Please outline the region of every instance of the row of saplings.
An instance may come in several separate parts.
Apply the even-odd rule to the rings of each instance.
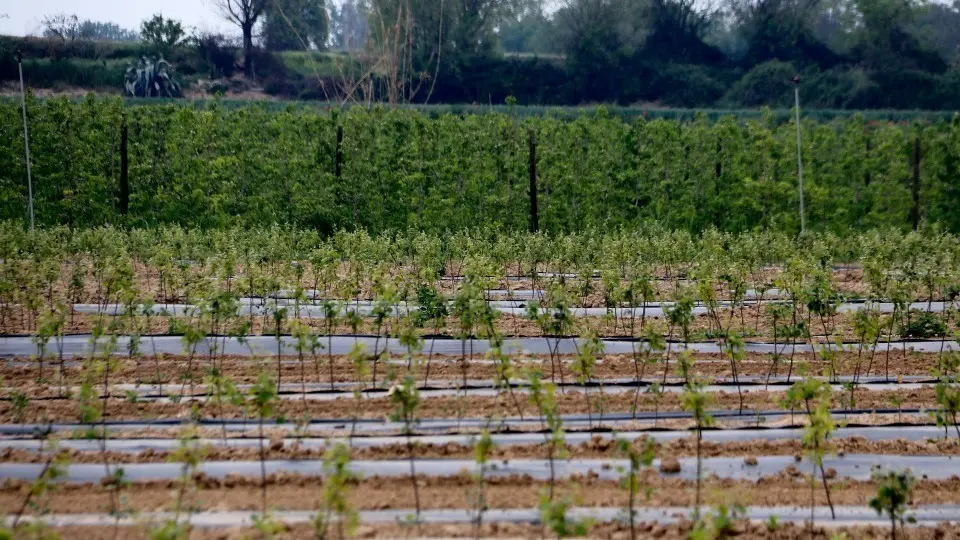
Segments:
[[[249,330],[249,320],[237,317],[234,302],[202,302],[195,316],[185,320],[169,319],[182,336],[183,352],[187,361],[181,365],[178,377],[182,382],[178,399],[194,393],[194,384],[201,379],[196,368],[206,355],[208,402],[221,410],[242,400],[232,382],[223,375],[223,347],[228,336],[243,341]],[[145,310],[141,321],[133,310],[112,318],[102,314],[95,319],[89,343],[91,354],[83,360],[83,378],[78,397],[81,422],[88,424],[97,398],[94,387],[102,384],[102,397],[110,396],[110,379],[116,371],[115,351],[121,335],[128,337],[127,352],[136,364],[137,383],[145,379],[159,386],[159,395],[170,376],[161,369],[161,356],[153,348],[153,365],[146,364],[148,350],[141,346],[143,325],[150,326],[151,311]],[[424,309],[397,317],[390,332],[378,336],[371,355],[359,344],[345,357],[355,373],[355,392],[378,387],[378,367],[387,363],[387,348],[379,346],[393,336],[406,351],[408,370],[415,371],[425,356],[423,386],[429,386],[434,340],[425,355],[424,327],[446,314],[446,304],[437,298],[422,301]],[[511,356],[502,352],[506,338],[496,324],[497,312],[483,301],[451,306],[461,321],[462,357],[460,361],[462,387],[466,389],[468,369],[473,357],[468,337],[476,335],[487,339],[492,347],[484,354],[494,365],[494,383],[498,391],[510,394],[519,415],[524,416],[510,380],[523,375]],[[299,382],[305,403],[307,371],[313,369],[319,382],[321,366],[320,350],[326,349],[330,386],[334,390],[333,328],[341,318],[333,309],[324,319],[326,342],[309,324],[296,320],[288,321],[286,308],[273,309],[270,329],[276,340],[276,382],[278,390],[282,381],[282,328],[290,330],[299,365]],[[644,334],[646,346],[634,342],[633,353],[636,383],[632,410],[635,414],[642,388],[658,405],[672,360],[674,364],[689,359],[686,348],[671,356],[671,344],[661,332],[650,326]],[[853,409],[862,366],[869,375],[877,355],[881,329],[879,314],[865,310],[856,313],[854,326],[858,341],[854,379],[843,383],[845,390],[839,400]],[[574,318],[564,303],[544,309],[532,304],[528,316],[543,327],[549,346],[550,380],[564,382],[564,363],[558,351],[562,339],[574,326]],[[592,404],[589,387],[596,379],[597,361],[604,355],[604,343],[595,331],[588,329],[576,343],[577,353],[568,370],[577,383],[585,385],[586,410],[603,412],[603,385],[597,385],[601,397]],[[957,419],[960,412],[960,387],[957,383],[960,363],[956,353],[940,354],[933,375],[937,378],[936,399],[942,410],[937,417],[940,426],[954,426],[960,438]],[[44,382],[44,360],[52,340],[59,352],[59,396],[71,398],[64,384],[63,332],[67,309],[56,309],[43,314],[33,339],[39,350],[39,382]],[[726,331],[721,342],[723,355],[729,361],[731,374],[738,389],[740,412],[745,406],[739,382],[740,365],[745,356],[745,341],[735,333]],[[686,343],[693,319],[693,301],[689,298],[666,309],[667,335],[678,327]],[[835,359],[844,346],[827,341],[818,354],[829,366],[832,380],[840,373]],[[789,354],[772,354],[767,380],[775,374],[781,361],[787,364],[788,383],[793,372],[793,351]],[[30,399],[16,389],[10,394],[14,417],[24,416]],[[662,362],[663,368],[651,385],[644,383],[647,367]],[[377,327],[385,326],[390,312],[384,308],[372,314]],[[771,305],[776,329],[778,320],[791,318],[781,305]],[[343,316],[353,327],[359,324],[360,316],[353,312]],[[889,374],[890,350],[888,343],[884,363]],[[202,344],[211,344],[207,354],[199,353]],[[949,311],[943,317],[949,322]]]
[[[587,535],[592,522],[567,516],[573,500],[556,496],[555,462],[567,456],[562,417],[555,398],[555,385],[545,381],[539,371],[531,370],[526,374],[530,384],[529,401],[536,408],[543,429],[545,457],[549,465],[549,480],[541,495],[539,507],[543,526],[558,537]],[[721,505],[712,512],[701,514],[702,455],[701,448],[702,431],[715,422],[708,411],[712,401],[705,382],[694,372],[688,355],[680,355],[679,369],[684,381],[682,405],[694,418],[697,462],[695,501],[691,539],[724,538],[735,532],[734,523],[745,516],[745,507]],[[804,410],[808,419],[801,442],[814,469],[809,477],[811,493],[811,532],[814,524],[813,496],[817,487],[818,472],[831,513],[835,517],[823,458],[830,450],[830,439],[835,428],[830,412],[831,386],[813,378],[796,382],[786,395],[791,408]],[[348,491],[361,480],[349,469],[353,430],[348,441],[329,448],[323,460],[324,474],[321,509],[313,519],[313,527],[318,538],[350,536],[358,524],[358,514],[349,504]],[[208,447],[196,444],[197,431],[194,426],[182,432],[179,448],[168,457],[181,465],[178,487],[174,496],[172,517],[149,530],[151,539],[188,539],[191,529],[189,495],[198,488],[195,479]],[[14,514],[7,529],[0,529],[0,538],[52,534],[41,519],[21,519],[30,510],[39,515],[49,511],[48,502],[69,463],[69,457],[58,449],[55,441],[43,437],[47,457],[39,477],[28,486],[21,506]],[[263,370],[258,379],[241,400],[258,422],[261,496],[260,513],[253,518],[253,526],[262,537],[272,537],[287,528],[268,509],[264,421],[273,417],[279,397],[275,381]],[[415,510],[403,523],[416,529],[420,524],[421,503],[416,468],[417,444],[414,437],[419,418],[420,397],[415,376],[409,373],[401,380],[391,380],[392,421],[402,424]],[[635,522],[638,495],[652,492],[641,485],[641,473],[652,466],[657,445],[648,438],[640,445],[618,437],[615,446],[617,455],[628,463],[621,468],[631,538],[637,538]],[[868,505],[889,519],[893,538],[908,519],[906,513],[915,481],[910,472],[874,472],[877,492]],[[479,536],[488,504],[485,492],[493,442],[488,430],[493,418],[488,418],[487,428],[474,440],[475,485],[468,493],[475,535]],[[124,507],[122,492],[131,485],[120,466],[111,467],[106,452],[107,428],[105,423],[87,435],[99,437],[106,472],[101,484],[110,495],[110,513],[119,529],[121,518],[132,515],[133,509]],[[106,398],[100,412],[88,411],[88,421],[106,418]],[[770,529],[778,527],[775,517],[766,522]]]
[[[449,303],[435,289],[423,287],[418,291],[416,310],[402,315],[394,296],[376,301],[370,313],[377,340],[375,351],[379,351],[379,340],[421,341],[426,332],[441,333],[447,317],[452,315],[458,323],[456,335],[464,346],[470,338],[479,337],[494,341],[505,337],[495,321],[499,315],[484,299],[484,288],[467,278]],[[894,302],[894,312],[885,318],[877,309],[858,310],[851,325],[858,342],[854,382],[858,381],[864,366],[869,377],[882,340],[887,336],[883,370],[889,380],[891,341],[896,333],[905,338],[948,338],[956,311],[948,309],[939,314],[909,310],[907,300]],[[773,329],[774,345],[790,345],[788,381],[793,372],[793,354],[798,341],[812,343],[812,327],[818,321],[826,338],[820,354],[828,362],[832,376],[839,375],[835,358],[844,346],[829,339],[836,331],[837,304],[832,293],[819,293],[810,301],[804,318],[799,299],[767,305],[764,314]],[[243,340],[253,328],[253,315],[248,319],[237,315],[240,304],[235,293],[222,291],[198,298],[196,308],[185,317],[165,314],[171,332],[183,335],[184,354],[190,358],[187,376],[191,376],[194,356],[202,343],[218,336]],[[284,330],[296,337],[298,355],[315,357],[318,351],[327,348],[331,372],[333,368],[331,340],[339,325],[347,325],[356,336],[364,326],[364,319],[357,308],[340,311],[350,305],[326,300],[323,304],[322,329],[328,340],[326,348],[314,327],[298,318],[298,309],[268,304],[264,330],[276,338],[279,382],[279,360]],[[557,285],[548,293],[546,302],[533,301],[528,304],[526,317],[537,325],[550,346],[551,367],[556,365],[560,341],[578,331],[579,324],[572,310],[569,293]],[[128,290],[122,314],[104,321],[105,313],[101,311],[93,322],[92,333],[110,337],[125,335],[130,338],[128,349],[131,356],[139,357],[142,336],[151,332],[152,321],[164,318]],[[688,290],[679,295],[676,303],[664,309],[666,329],[648,326],[645,305],[640,311],[641,338],[653,349],[662,350],[667,344],[665,338],[679,332],[685,344],[691,340],[696,295]],[[711,337],[720,338],[731,364],[731,375],[739,387],[738,358],[742,356],[745,333],[732,330],[733,309],[724,317],[710,287],[699,287],[707,309]],[[64,336],[75,312],[67,305],[60,304],[44,310],[35,318],[33,339],[37,346],[41,380],[48,346],[52,340],[62,354]],[[642,383],[640,352],[640,343],[634,343],[633,353],[638,383]],[[371,357],[375,387],[379,354]],[[635,314],[631,313],[630,334],[635,335]],[[781,357],[775,353],[771,367],[771,376]],[[663,383],[666,379],[670,352],[667,347],[668,360],[664,366]],[[432,348],[428,360],[425,383],[429,378]],[[596,332],[587,322],[585,335]],[[558,366],[562,383],[562,366]]]

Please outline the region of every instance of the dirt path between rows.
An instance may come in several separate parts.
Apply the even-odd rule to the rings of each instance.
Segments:
[[[801,524],[780,524],[771,531],[765,524],[733,523],[732,535],[736,538],[755,540],[826,540],[836,538],[851,538],[867,540],[887,540],[890,536],[889,528],[875,526],[828,528],[815,527],[812,532],[808,526]],[[400,524],[380,524],[376,525],[360,525],[353,536],[359,538],[475,538],[475,530],[471,524],[428,524],[417,527]],[[528,524],[484,523],[479,533],[479,537],[518,538],[533,538],[550,537],[542,527]],[[688,540],[692,527],[691,522],[676,524],[638,523],[636,532],[640,538],[656,538],[666,540]],[[960,526],[944,525],[934,527],[915,527],[897,535],[904,540],[937,540],[960,537]],[[63,527],[55,529],[65,540],[115,540],[116,534],[112,527]],[[254,538],[258,534],[252,528],[195,529],[189,537],[194,540],[236,540]],[[612,523],[601,523],[590,527],[589,538],[629,539],[630,533],[628,526]],[[290,539],[315,539],[316,535],[311,525],[286,526],[281,538]],[[148,527],[121,528],[123,537],[133,540],[149,539]]]
[[[870,441],[862,437],[831,439],[828,452],[840,455],[857,454],[928,456],[960,456],[960,442],[956,439],[933,439],[921,442],[904,440]],[[796,439],[723,442],[703,441],[700,448],[704,457],[775,456],[789,455],[798,457],[804,454],[800,440]],[[149,449],[138,453],[120,452],[79,451],[71,449],[61,449],[62,453],[70,457],[71,463],[103,463],[105,459],[112,463],[163,463],[171,461],[172,452]],[[306,448],[295,441],[275,437],[265,443],[265,457],[269,460],[321,460],[324,456],[325,448]],[[596,435],[589,441],[579,444],[566,444],[566,456],[570,458],[618,458],[612,438]],[[472,445],[451,442],[443,444],[429,443],[415,445],[416,458],[446,458],[473,459],[474,450]],[[405,459],[408,455],[405,444],[398,443],[374,447],[354,448],[351,453],[353,460]],[[492,459],[546,458],[545,447],[540,444],[494,446],[490,453]],[[258,448],[227,448],[211,446],[205,450],[205,461],[258,461],[260,456]],[[696,457],[695,438],[688,438],[658,443],[657,455],[679,457]],[[27,450],[6,448],[0,451],[0,463],[44,463],[47,455]],[[634,447],[641,451],[645,444],[645,436],[633,440]]]
[[[139,359],[116,358],[111,368],[111,383],[173,384],[192,378],[200,388],[212,367],[236,384],[253,384],[262,370],[276,378],[276,357],[260,358],[229,356],[211,360],[207,355],[197,355],[193,360],[191,373],[189,357],[166,355]],[[888,367],[884,354],[878,354],[871,366],[868,355],[859,358],[855,352],[837,353],[833,366],[812,353],[797,353],[793,360],[792,376],[799,379],[802,374],[821,375],[831,368],[840,376],[883,377],[888,371],[893,381],[903,376],[932,377],[938,354],[909,352],[904,360],[901,352],[893,351]],[[426,358],[422,358],[409,372],[403,356],[393,356],[394,363],[378,362],[377,387],[384,388],[389,377],[400,378],[411,372],[418,382],[450,387],[459,383],[463,376],[463,366],[456,357],[436,357],[431,360],[428,374]],[[39,384],[40,364],[36,359],[16,358],[12,363],[0,365],[0,376],[4,386],[13,387],[33,397],[56,395],[61,375],[55,358],[44,361],[44,380]],[[651,356],[648,363],[641,354],[638,365],[630,354],[604,355],[595,368],[593,379],[636,379],[639,373],[645,382],[661,381],[665,365],[662,355]],[[281,379],[285,384],[300,384],[301,368],[306,383],[328,384],[331,380],[329,356],[304,357],[302,368],[296,356],[282,356]],[[738,374],[744,377],[786,376],[791,373],[789,354],[778,358],[770,354],[749,353],[738,365]],[[731,369],[728,358],[720,354],[697,353],[693,355],[695,370],[708,379],[731,379]],[[548,355],[516,356],[513,361],[514,377],[522,377],[524,369],[538,369],[549,377],[551,362]],[[467,379],[491,381],[498,377],[493,364],[480,362],[484,355],[476,355],[466,366]],[[333,382],[357,383],[357,370],[344,355],[333,356]],[[87,373],[82,361],[67,365],[63,372],[63,385],[79,386]],[[367,362],[361,383],[366,387],[372,387],[372,362]],[[677,381],[675,352],[667,368],[668,381]],[[574,357],[565,354],[562,369],[567,382],[571,382],[570,364]]]
[[[680,329],[668,327],[662,316],[645,315],[641,325],[641,308],[635,308],[637,313],[632,323],[629,317],[614,318],[612,314],[606,317],[577,315],[574,307],[571,335],[579,335],[588,330],[606,337],[635,337],[644,335],[644,330],[649,328],[678,341],[682,336]],[[105,326],[112,320],[123,321],[126,326],[136,328],[141,335],[166,335],[174,322],[195,324],[196,320],[190,317],[155,314],[150,316],[115,316],[107,314],[74,313],[68,320],[63,331],[67,334],[89,334],[98,323]],[[722,308],[717,312],[724,331],[736,332],[748,341],[772,341],[774,334],[773,322],[765,313],[766,304],[734,309]],[[397,317],[389,317],[379,328],[369,316],[355,329],[342,322],[328,329],[324,319],[305,312],[298,318],[293,316],[295,310],[292,305],[288,307],[289,321],[297,320],[312,328],[315,334],[351,335],[357,333],[368,335],[396,335]],[[817,317],[810,319],[808,327],[812,341],[820,343],[838,338],[846,342],[854,342],[858,339],[854,328],[855,314],[851,311],[839,313],[831,319],[822,321]],[[30,313],[24,314],[19,306],[0,306],[0,335],[28,336],[36,333],[36,322]],[[543,337],[543,331],[536,323],[523,316],[500,313],[494,323],[498,331],[507,339],[521,337]],[[700,341],[717,334],[718,326],[713,317],[706,314],[696,314],[690,328],[692,341]],[[250,322],[249,336],[272,336],[276,331],[276,324],[272,316],[238,316],[236,320]],[[459,336],[461,328],[459,318],[447,317],[440,326],[430,325],[421,332],[425,334],[439,334],[449,337]],[[290,335],[289,322],[281,322],[281,334]],[[947,336],[957,329],[957,322],[953,319],[948,327]],[[883,326],[881,341],[889,334],[889,327]],[[800,319],[806,323],[806,316],[801,308]],[[778,326],[778,332],[782,334],[782,321]],[[210,328],[204,328],[205,332],[212,333]]]
[[[786,474],[754,481],[704,479],[703,492],[705,505],[722,503],[761,506],[807,506],[811,504],[811,494],[807,480]],[[260,477],[229,476],[220,480],[199,475],[194,478],[195,492],[189,494],[187,502],[198,510],[224,511],[229,510],[258,511],[260,506]],[[350,484],[349,502],[355,510],[409,509],[413,506],[410,477],[388,478],[372,476]],[[269,506],[275,510],[315,510],[320,509],[323,483],[320,478],[292,475],[270,475],[267,486]],[[617,480],[599,480],[590,474],[556,482],[556,496],[558,500],[568,497],[582,506],[625,506],[627,493]],[[450,477],[418,477],[422,507],[433,509],[461,509],[470,507],[468,494],[476,488],[476,482],[469,474]],[[535,508],[548,482],[517,476],[490,478],[485,494],[490,508]],[[90,512],[108,512],[110,507],[108,490],[102,485],[72,485],[59,486],[46,503],[46,509],[53,513]],[[641,477],[642,489],[651,488],[650,498],[638,497],[637,504],[641,506],[693,506],[695,481],[659,477],[656,473],[643,473]],[[121,490],[126,506],[139,512],[172,510],[178,480],[137,482]],[[913,493],[913,504],[960,504],[960,478],[942,481],[918,480]],[[877,492],[873,481],[845,481],[831,482],[831,497],[835,505],[864,505]],[[0,507],[17,509],[27,487],[23,482],[9,482],[0,489]],[[821,485],[813,493],[815,505],[827,505]]]
[[[504,392],[499,396],[441,396],[422,399],[417,413],[420,418],[502,418],[522,415],[526,418],[537,418],[538,413],[525,394]],[[591,389],[589,394],[557,391],[556,402],[561,414],[589,413],[599,421],[603,414],[631,412],[636,399],[638,412],[681,411],[682,394],[668,393],[658,396],[640,390],[639,394],[627,393],[603,394],[597,389]],[[226,405],[221,409],[216,403],[184,400],[179,403],[161,403],[112,398],[107,402],[107,420],[127,419],[148,421],[155,418],[187,418],[200,417],[234,419],[251,419],[246,407]],[[290,422],[300,418],[385,419],[394,411],[390,396],[382,396],[358,399],[345,397],[332,400],[278,400],[275,413]],[[25,410],[16,409],[12,400],[0,401],[0,419],[10,422],[79,422],[81,409],[78,401],[65,399],[31,400]],[[907,389],[874,391],[858,390],[855,394],[855,407],[862,409],[889,409],[895,401],[904,409],[936,408],[935,391],[933,387]],[[779,409],[786,389],[743,393],[742,403],[745,410]],[[711,393],[708,409],[738,410],[741,400],[735,387],[727,391]],[[839,412],[847,407],[848,393],[833,393],[833,408]],[[98,399],[93,406],[100,411],[103,403]],[[799,410],[793,417],[804,416]]]

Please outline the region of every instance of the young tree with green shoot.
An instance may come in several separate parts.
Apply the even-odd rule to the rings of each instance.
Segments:
[[[226,444],[227,434],[227,420],[224,411],[224,405],[230,405],[236,407],[242,407],[244,403],[244,397],[230,377],[223,375],[216,367],[209,370],[207,377],[204,380],[207,390],[207,403],[217,409],[217,413],[220,418],[222,431],[222,439]]]
[[[547,307],[542,309],[539,302],[535,300],[527,304],[527,317],[537,323],[543,335],[546,340],[551,363],[551,382],[555,383],[558,371],[561,385],[564,385],[563,364],[558,355],[559,345],[562,338],[574,328],[575,321],[569,305],[568,295],[562,284],[555,284],[549,292]],[[553,337],[553,345],[549,342]]]
[[[739,374],[739,369],[740,363],[745,359],[745,344],[743,339],[736,331],[729,331],[722,341],[722,349],[730,362],[731,374],[738,391],[739,405],[739,413],[742,414],[744,406],[744,396],[740,385]]]
[[[879,310],[875,309],[869,305],[862,309],[857,311],[854,316],[853,329],[858,341],[857,352],[857,358],[855,366],[853,379],[855,383],[859,382],[861,364],[864,350],[869,347],[871,352],[870,360],[866,372],[867,376],[869,376],[880,335],[881,316]]]
[[[912,473],[908,471],[890,471],[883,473],[877,471],[872,475],[874,483],[877,484],[877,491],[875,496],[869,500],[868,505],[880,515],[886,514],[890,520],[891,528],[891,540],[897,540],[897,524],[902,528],[906,521],[914,522],[913,518],[906,516],[907,507],[912,497],[913,490],[916,480]]]
[[[460,362],[463,388],[467,387],[467,373],[470,362],[467,356],[467,343],[470,339],[471,357],[473,348],[472,340],[479,325],[482,314],[480,303],[484,308],[488,305],[483,297],[483,291],[473,280],[468,277],[462,283],[454,296],[451,308],[451,314],[458,319],[459,325],[457,336],[461,344],[461,355]]]
[[[396,384],[390,390],[391,401],[395,408],[391,416],[392,421],[403,423],[403,434],[406,440],[406,447],[410,470],[410,477],[413,490],[416,508],[416,520],[419,524],[421,508],[419,490],[415,466],[415,445],[413,440],[414,430],[419,421],[417,412],[420,402],[420,397],[413,374],[407,374],[402,383]]]
[[[420,354],[423,348],[423,339],[421,336],[421,328],[416,317],[412,315],[408,315],[401,318],[395,331],[395,335],[400,346],[406,348],[406,367],[408,371],[415,371],[419,363],[415,361],[416,357]]]
[[[317,347],[317,338],[312,329],[309,325],[299,320],[294,319],[290,324],[290,328],[291,334],[294,340],[294,346],[297,352],[300,369],[301,394],[304,409],[306,409],[305,365],[305,355],[313,353]]]
[[[650,395],[654,405],[654,427],[657,426],[659,418],[659,407],[664,395],[664,390],[662,385],[659,382],[653,381],[644,393]]]
[[[446,299],[442,295],[434,286],[420,286],[417,291],[417,298],[415,315],[418,319],[418,323],[421,328],[426,326],[429,321],[435,334],[439,334],[444,325],[446,317],[449,313]],[[431,366],[436,339],[431,339],[424,376],[424,386],[428,385]]]
[[[47,456],[40,473],[29,486],[23,501],[18,509],[9,520],[8,538],[17,538],[16,532],[21,519],[28,509],[32,509],[41,515],[48,512],[44,498],[57,489],[57,480],[64,476],[70,463],[70,456],[65,452],[61,452],[55,440],[50,440],[46,450]],[[44,451],[43,444],[48,440],[49,430],[43,434],[39,453],[43,455]],[[0,537],[3,537],[4,528],[0,527]],[[47,536],[38,536],[40,538],[47,538]]]
[[[359,515],[351,506],[349,500],[349,488],[351,484],[359,480],[359,476],[349,469],[350,459],[350,451],[348,447],[342,444],[336,444],[325,453],[323,463],[325,473],[323,485],[323,496],[321,510],[315,517],[313,523],[315,535],[320,539],[327,539],[330,535],[330,531],[333,515],[337,516],[337,537],[342,539],[352,535],[359,524]]]
[[[361,401],[363,396],[363,381],[369,370],[367,363],[368,358],[365,345],[361,343],[355,343],[348,354],[347,358],[353,369],[355,377],[355,382],[353,390],[353,397],[355,405],[354,412],[351,424],[351,430],[348,439],[348,444],[352,446],[352,442],[360,412]]]
[[[488,337],[490,348],[486,354],[486,358],[492,362],[494,366],[494,383],[496,387],[498,397],[505,391],[508,393],[520,419],[523,420],[523,409],[514,390],[511,380],[517,373],[516,367],[510,354],[503,352],[503,337],[495,328],[491,326],[491,331]]]
[[[592,427],[592,410],[588,386],[593,377],[595,366],[598,358],[602,356],[604,349],[604,345],[595,331],[589,330],[580,337],[582,343],[578,348],[578,352],[571,366],[571,370],[576,377],[578,384],[582,385],[588,417],[588,425]],[[600,387],[601,401],[603,397],[602,384]],[[600,421],[602,423],[602,407]]]
[[[475,476],[476,483],[472,497],[471,505],[474,510],[474,537],[479,538],[482,525],[483,515],[487,507],[486,493],[487,475],[489,468],[489,460],[494,444],[489,432],[490,431],[484,430],[474,444],[474,460],[477,466],[477,472]]]
[[[695,318],[693,313],[694,301],[692,294],[688,291],[682,290],[678,294],[675,304],[664,309],[667,320],[669,325],[668,334],[672,334],[674,328],[679,328],[685,348],[689,341],[690,330]],[[665,383],[669,369],[670,354],[672,341],[668,341],[663,374],[661,384]]]
[[[277,347],[276,358],[277,371],[276,392],[279,393],[282,379],[282,364],[281,360],[282,350],[282,330],[284,321],[287,317],[287,308],[281,308],[275,304],[270,311],[274,322],[274,335]]]
[[[634,354],[634,362],[636,382],[636,389],[634,393],[634,398],[630,413],[636,418],[637,407],[645,373],[647,366],[657,361],[653,357],[653,353],[658,353],[665,350],[667,343],[663,333],[652,325],[644,330],[644,338],[645,344],[642,362],[639,362],[638,356]],[[655,382],[652,384],[659,384]]]
[[[540,519],[542,523],[550,529],[557,538],[578,537],[587,537],[594,520],[589,519],[577,520],[571,519],[568,515],[568,511],[572,504],[569,499],[551,502],[541,498],[540,507]]]
[[[820,321],[824,339],[823,347],[821,354],[824,362],[828,362],[830,366],[831,380],[833,380],[838,372],[836,364],[836,352],[831,345],[831,338],[834,329],[828,328],[828,321],[832,322],[837,313],[838,306],[843,300],[833,283],[831,270],[823,267],[815,268],[810,276],[805,295],[807,300],[808,320],[816,315]]]
[[[178,321],[175,319],[171,319],[177,330],[182,332],[181,341],[188,359],[185,373],[181,372],[182,381],[180,393],[182,397],[185,393],[188,382],[190,389],[190,393],[193,394],[195,386],[195,377],[193,369],[193,364],[198,347],[206,339],[206,332],[203,326],[190,320],[186,321]]]
[[[332,341],[337,326],[340,320],[340,315],[343,305],[339,301],[331,300],[326,300],[321,303],[321,308],[324,320],[323,322],[327,338],[327,346],[329,373],[329,383],[331,392],[335,389],[335,377]],[[318,375],[318,383],[319,381],[319,373]]]
[[[266,459],[263,428],[266,419],[274,414],[278,394],[276,385],[265,371],[261,371],[256,383],[250,388],[248,396],[248,405],[258,421],[258,441],[261,475],[261,516],[267,516],[267,502]]]
[[[813,466],[813,471],[811,475],[811,528],[814,520],[814,499],[816,483],[816,472],[820,472],[827,501],[831,511],[831,515],[835,520],[835,513],[830,494],[829,486],[823,462],[825,456],[829,449],[829,440],[835,428],[831,413],[831,389],[830,385],[819,379],[809,378],[803,381],[797,381],[787,392],[782,403],[792,409],[802,406],[805,410],[808,418],[808,423],[804,430],[802,438],[802,444]]]
[[[782,356],[778,342],[778,337],[785,335],[783,327],[779,324],[789,316],[790,307],[785,304],[779,303],[765,304],[764,312],[771,322],[772,328],[774,351],[771,361],[771,366],[766,378],[766,384],[769,385],[771,377],[776,375],[777,368]],[[759,326],[760,317],[758,315],[757,324]]]
[[[960,440],[960,423],[958,419],[960,415],[960,353],[952,351],[942,353],[938,356],[936,368],[932,372],[937,381],[935,385],[935,399],[941,410],[934,413],[937,425],[944,428],[945,437],[947,436],[949,427],[953,426]]]
[[[562,419],[556,402],[554,385],[550,383],[544,383],[540,371],[530,369],[526,375],[529,386],[529,400],[536,408],[540,416],[541,425],[544,430],[544,444],[547,454],[549,469],[549,481],[547,493],[542,498],[541,503],[553,504],[555,491],[555,460],[563,457],[566,451],[565,438]]]
[[[710,394],[706,392],[704,383],[697,374],[692,372],[692,364],[687,350],[677,358],[681,376],[685,382],[681,399],[681,405],[684,410],[691,412],[696,428],[696,451],[697,465],[694,520],[699,519],[701,502],[702,466],[702,452],[701,447],[703,430],[713,425],[715,418],[707,411],[712,402]]]
[[[627,514],[630,524],[630,540],[635,540],[637,536],[636,531],[636,512],[635,508],[636,498],[641,487],[639,478],[641,470],[652,465],[656,452],[656,446],[651,438],[646,438],[642,450],[637,450],[629,440],[617,438],[616,443],[617,454],[629,461],[629,468],[624,468],[620,483],[628,490]],[[649,497],[652,489],[648,488],[645,496]]]
[[[377,275],[374,279],[374,303],[371,313],[374,320],[375,328],[375,341],[372,356],[373,367],[372,372],[372,387],[376,389],[377,377],[377,369],[379,357],[387,355],[388,347],[381,352],[379,349],[379,343],[383,333],[384,324],[394,310],[394,303],[396,302],[397,292],[390,280]]]
[[[173,517],[159,526],[151,529],[149,533],[150,538],[156,540],[185,540],[189,538],[192,526],[189,519],[181,522],[181,515],[185,509],[189,513],[194,506],[188,504],[187,500],[189,492],[195,487],[194,476],[208,453],[209,447],[196,444],[197,433],[194,428],[187,428],[180,433],[178,448],[169,456],[168,461],[180,463],[181,467],[177,491],[175,493]]]
[[[65,319],[64,310],[59,309],[48,310],[41,314],[36,330],[31,339],[37,348],[37,357],[39,364],[39,369],[37,379],[38,384],[44,382],[44,361],[47,355],[47,347],[51,339],[55,339],[62,335]],[[60,371],[61,369],[60,380],[62,386],[62,345],[58,339],[58,347],[61,351],[60,354],[61,362]]]

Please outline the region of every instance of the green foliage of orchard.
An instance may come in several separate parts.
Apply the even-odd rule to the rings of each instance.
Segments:
[[[223,287],[236,280],[236,293],[265,296],[269,291],[296,286],[336,290],[347,300],[364,292],[394,290],[398,285],[387,279],[407,278],[425,286],[433,286],[441,274],[486,276],[529,275],[550,294],[543,305],[548,309],[570,309],[563,297],[574,293],[544,281],[541,272],[612,274],[635,290],[658,273],[678,280],[692,276],[705,283],[742,282],[756,290],[772,279],[763,269],[776,265],[782,267],[774,281],[803,305],[838,301],[820,293],[817,278],[833,264],[860,263],[870,298],[956,299],[960,288],[960,237],[931,229],[903,234],[891,229],[841,236],[830,233],[809,233],[801,238],[778,232],[723,233],[712,229],[698,234],[645,225],[632,230],[594,230],[558,235],[476,229],[435,235],[416,230],[375,234],[341,230],[327,237],[315,230],[279,226],[209,230],[168,226],[140,229],[105,227],[72,230],[64,226],[27,231],[19,221],[0,222],[0,300],[18,304],[15,295],[47,297],[48,282],[70,279],[71,284],[56,293],[78,298],[89,272],[109,295],[133,286],[133,269],[145,265],[159,271],[169,297],[194,287],[211,298],[210,280],[193,275],[216,276]],[[435,292],[414,290],[420,304],[431,305],[429,318],[444,317]],[[625,295],[631,305],[657,299],[653,292]],[[546,326],[545,334],[569,332],[569,323],[563,327]],[[81,272],[72,277],[70,267]]]
[[[341,111],[287,108],[276,112],[257,105],[232,109],[215,102],[201,108],[168,105],[126,108],[121,100],[88,98],[75,104],[65,99],[31,100],[29,104],[37,220],[40,224],[149,226],[170,223],[209,228],[283,223],[328,232],[340,227],[380,231],[413,228],[435,232],[487,225],[518,231],[528,228],[528,129],[536,131],[541,227],[551,233],[656,221],[669,228],[696,231],[714,227],[732,232],[767,228],[794,233],[800,227],[797,211],[795,127],[768,116],[749,120],[696,118],[688,123],[666,119],[621,120],[601,108],[571,120],[548,116],[520,119],[499,113],[432,116],[411,110],[356,107]],[[840,232],[852,227],[910,227],[913,138],[920,137],[922,148],[920,206],[922,219],[960,232],[960,183],[960,124],[958,120],[916,124],[873,123],[856,116],[845,120],[803,123],[808,222],[816,230]],[[27,205],[19,107],[15,102],[1,102],[0,113],[0,219],[23,219]],[[119,215],[120,127],[125,120],[129,128],[130,212]],[[342,178],[334,177],[337,126],[343,126]]]

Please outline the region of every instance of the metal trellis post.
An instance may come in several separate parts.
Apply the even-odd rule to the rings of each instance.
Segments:
[[[799,86],[800,81],[799,76],[794,76],[795,90],[795,102],[796,118],[797,140],[799,191],[800,217],[801,227],[801,234],[805,234],[805,219],[804,196],[804,178],[803,173],[802,150],[801,138],[800,115]]]
[[[29,139],[29,134],[25,95],[25,89],[22,64],[22,52],[18,49],[15,54],[16,60],[18,64],[21,90],[22,106],[22,113],[24,128],[24,134],[26,162],[28,186],[28,203],[30,227],[33,231],[35,226],[31,165]]]

